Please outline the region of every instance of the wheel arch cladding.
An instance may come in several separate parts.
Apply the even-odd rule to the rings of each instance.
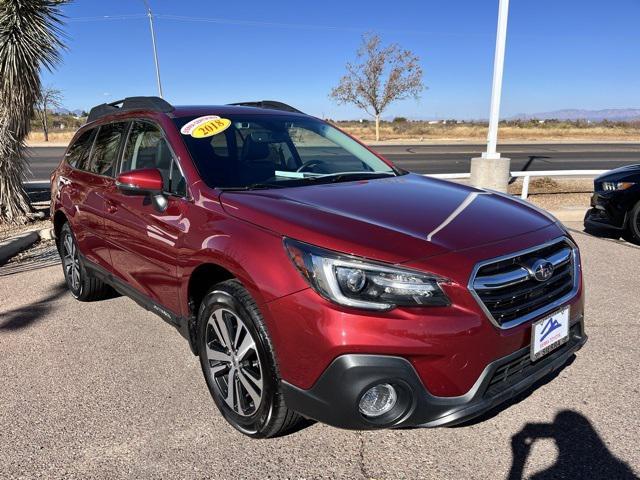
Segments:
[[[212,263],[206,263],[200,265],[194,269],[189,278],[188,287],[188,296],[189,328],[190,342],[193,353],[198,354],[198,347],[196,339],[197,317],[200,305],[208,292],[214,285],[227,280],[235,278],[232,272],[219,265]]]
[[[68,222],[66,215],[61,210],[57,210],[54,215],[53,219],[54,235],[55,233],[56,244],[58,244],[61,230],[64,224]]]

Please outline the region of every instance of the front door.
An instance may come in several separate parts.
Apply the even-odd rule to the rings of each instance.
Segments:
[[[177,258],[183,234],[189,225],[184,216],[187,207],[185,197],[185,183],[176,160],[159,126],[147,121],[133,121],[125,147],[119,172],[147,168],[158,168],[162,174],[168,203],[166,210],[161,212],[156,209],[148,195],[134,195],[118,190],[115,185],[106,192],[107,214],[105,225],[108,237],[112,270],[116,276],[158,304],[177,314],[181,312],[178,295]]]

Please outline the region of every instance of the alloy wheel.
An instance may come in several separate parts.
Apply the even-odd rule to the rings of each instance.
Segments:
[[[78,251],[74,241],[71,235],[67,233],[64,237],[62,244],[63,253],[62,258],[66,279],[70,284],[71,289],[76,293],[80,288],[80,261]]]
[[[262,401],[263,391],[263,379],[262,368],[255,341],[246,325],[236,313],[224,308],[217,308],[209,317],[206,329],[206,352],[208,363],[215,387],[227,406],[237,414],[245,417],[253,415],[258,409]]]

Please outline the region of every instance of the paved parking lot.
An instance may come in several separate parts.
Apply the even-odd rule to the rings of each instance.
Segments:
[[[124,297],[82,305],[66,293],[60,266],[51,266],[50,258],[0,271],[0,478],[259,478],[538,478],[636,478],[640,473],[640,346],[640,247],[575,233],[582,250],[587,290],[586,323],[590,341],[556,378],[519,399],[514,404],[471,425],[455,428],[368,432],[350,432],[316,424],[291,435],[273,440],[249,440],[224,423],[210,398],[195,357],[177,331]]]

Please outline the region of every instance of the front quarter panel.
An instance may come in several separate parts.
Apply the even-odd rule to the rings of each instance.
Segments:
[[[259,305],[263,305],[273,300],[309,287],[291,262],[283,246],[282,237],[268,230],[237,219],[228,215],[221,206],[218,196],[211,192],[204,192],[196,187],[194,193],[194,201],[189,208],[190,226],[180,253],[178,272],[181,287],[181,296],[185,310],[183,314],[188,314],[187,306],[189,279],[196,268],[204,264],[215,264],[227,270],[242,282]]]

